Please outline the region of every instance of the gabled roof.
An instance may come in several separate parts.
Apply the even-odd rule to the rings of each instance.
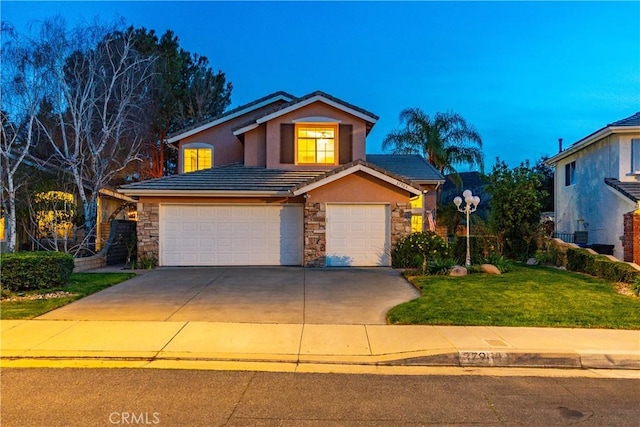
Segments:
[[[638,112],[633,115],[624,119],[619,120],[608,125],[609,126],[640,126],[640,112]]]
[[[317,176],[323,175],[325,171],[291,171],[268,169],[260,167],[246,167],[239,163],[149,180],[122,186],[119,191],[133,195],[164,195],[178,192],[184,195],[215,195],[256,196],[265,195],[270,196],[287,195],[290,189]]]
[[[214,117],[195,124],[172,134],[167,137],[167,142],[172,143],[220,124],[237,117],[239,117],[250,112],[278,101],[291,102],[295,97],[283,91],[279,91],[233,109]]]
[[[629,199],[634,202],[640,202],[640,182],[622,182],[617,179],[611,178],[605,178],[605,183]]]
[[[362,119],[368,122],[367,133],[380,117],[368,111],[339,99],[321,91],[316,91],[302,97],[294,99],[287,103],[276,106],[272,109],[266,111],[255,119],[247,122],[234,130],[234,134],[238,136],[257,127],[263,123],[315,102],[322,102],[335,108]]]
[[[361,171],[405,190],[414,194],[421,194],[420,190],[408,179],[361,160],[357,160],[331,170],[278,170],[259,167],[245,167],[240,163],[139,182],[122,186],[119,191],[125,194],[135,196],[143,195],[150,196],[175,195],[194,196],[220,196],[239,197],[274,196],[297,196],[356,172]]]
[[[325,173],[325,174],[310,179],[306,182],[298,185],[292,191],[294,195],[300,195],[356,172],[362,171],[381,180],[389,183],[405,190],[413,194],[418,195],[422,193],[410,180],[374,165],[363,160],[356,160],[356,161],[342,165]]]
[[[633,115],[628,117],[611,123],[576,142],[563,151],[548,159],[545,163],[549,165],[553,165],[564,158],[604,138],[613,134],[640,132],[640,112],[638,112]]]
[[[414,154],[367,154],[366,158],[367,162],[377,166],[393,173],[404,177],[413,181],[422,182],[436,182],[444,183],[445,177],[420,155]]]

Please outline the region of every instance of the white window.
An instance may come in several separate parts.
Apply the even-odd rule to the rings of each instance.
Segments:
[[[183,148],[182,154],[182,172],[185,173],[211,168],[213,165],[213,147],[207,144],[196,143],[194,144],[189,144]]]
[[[570,186],[575,184],[576,182],[576,162],[574,161],[565,165],[565,186]]]
[[[332,165],[336,164],[336,145],[338,129],[337,124],[330,124],[320,123],[318,124],[296,123],[297,164],[328,164]]]
[[[640,174],[640,139],[631,139],[631,173]]]

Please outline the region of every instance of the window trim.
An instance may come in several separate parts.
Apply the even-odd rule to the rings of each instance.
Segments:
[[[197,164],[195,169],[188,172],[185,169],[187,163],[186,160],[186,150],[203,150],[208,149],[211,153],[211,167],[215,166],[214,165],[214,147],[212,144],[198,142],[190,143],[181,146],[181,156],[180,173],[188,173],[197,171],[202,170],[208,168],[198,168]],[[198,163],[200,158],[196,154],[196,162]]]
[[[302,166],[335,166],[339,164],[339,122],[337,121],[317,122],[319,121],[311,122],[294,121],[294,164]],[[308,163],[299,161],[299,157],[298,130],[301,128],[312,128],[310,127],[321,128],[330,128],[334,130],[333,159],[333,163]],[[317,159],[317,145],[316,147],[316,161]]]
[[[640,138],[632,138],[630,146],[631,151],[630,162],[630,175],[636,175],[640,174]]]
[[[576,184],[576,162],[574,159],[573,161],[566,163],[564,169],[565,176],[564,185],[566,187],[572,186]]]

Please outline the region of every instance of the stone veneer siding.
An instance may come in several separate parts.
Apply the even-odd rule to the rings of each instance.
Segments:
[[[145,258],[152,258],[157,266],[159,259],[159,204],[155,203],[145,203],[139,202],[137,206],[138,215],[137,230],[137,241],[138,239],[137,254],[138,260]]]
[[[303,263],[305,267],[324,267],[326,264],[326,203],[320,202],[321,203],[306,202],[304,208],[304,256]],[[410,203],[397,203],[391,203],[391,222],[390,226],[391,248],[395,246],[400,239],[411,233],[411,216],[404,213],[411,210]]]
[[[640,213],[633,212],[626,213],[623,217],[624,224],[623,250],[623,260],[626,262],[632,262],[640,265]]]

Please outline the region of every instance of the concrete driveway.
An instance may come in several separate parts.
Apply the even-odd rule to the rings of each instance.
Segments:
[[[418,293],[397,271],[387,268],[342,268],[308,269],[296,267],[210,267],[204,268],[160,268],[144,274],[41,316],[38,319],[59,320],[135,320],[158,321],[196,321],[241,323],[386,324],[386,312],[395,305],[416,298]]]

